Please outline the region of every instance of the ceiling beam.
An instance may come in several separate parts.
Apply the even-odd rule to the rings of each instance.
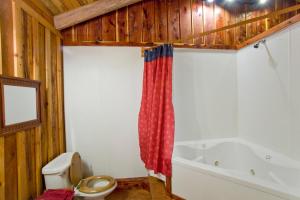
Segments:
[[[121,8],[141,1],[143,0],[99,0],[95,2],[75,9],[58,15],[54,16],[54,20],[55,26],[58,30],[61,30],[80,23],[85,21],[110,12]]]

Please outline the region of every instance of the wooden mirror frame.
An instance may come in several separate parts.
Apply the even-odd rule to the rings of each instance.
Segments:
[[[0,111],[1,115],[0,126],[0,137],[4,135],[14,133],[20,131],[38,126],[41,124],[41,95],[40,88],[41,82],[27,79],[19,78],[14,77],[0,76]],[[9,125],[5,125],[5,111],[4,92],[4,85],[16,86],[34,88],[36,89],[36,103],[37,119],[31,120]]]

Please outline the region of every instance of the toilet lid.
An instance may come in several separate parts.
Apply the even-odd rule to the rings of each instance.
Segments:
[[[72,159],[70,169],[70,178],[71,184],[76,187],[81,180],[83,176],[82,173],[82,169],[81,158],[79,154],[80,153],[75,152],[72,157]]]
[[[79,191],[83,193],[91,194],[96,193],[100,193],[108,190],[112,188],[116,185],[115,179],[109,176],[91,176],[93,177],[89,177],[81,181],[80,185],[79,186]]]

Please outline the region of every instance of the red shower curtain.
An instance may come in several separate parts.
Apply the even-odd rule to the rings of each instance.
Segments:
[[[154,170],[155,173],[161,173],[167,176],[171,176],[172,170],[171,161],[174,142],[174,112],[172,100],[172,73],[173,49],[171,45],[164,45],[153,49],[145,51],[144,73],[143,78],[143,89],[141,106],[139,116],[139,138],[141,158],[145,164],[145,167],[150,170]]]

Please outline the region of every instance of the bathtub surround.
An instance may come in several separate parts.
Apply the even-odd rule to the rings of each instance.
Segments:
[[[214,138],[238,137],[237,122],[237,82],[236,51],[199,50],[185,49],[175,49],[174,58],[174,81],[173,81],[175,117],[175,141],[194,140]]]
[[[300,160],[300,88],[300,22],[279,33],[267,38],[265,47],[262,43],[259,48],[255,49],[251,46],[244,48],[237,53],[238,100],[239,136],[254,143],[262,145],[275,151],[280,152],[294,159]]]
[[[150,50],[146,50],[144,54],[144,64],[143,87],[141,106],[139,114],[139,122],[138,126],[140,150],[141,157],[147,170],[153,170],[155,174],[160,173],[171,178],[172,170],[172,162],[171,164],[174,141],[174,111],[172,97],[172,85],[173,63],[173,46],[165,44]]]
[[[263,43],[256,49],[251,45],[236,52],[229,52],[202,50],[184,50],[176,49],[174,57],[174,101],[176,125],[175,141],[207,139],[214,138],[240,137],[254,143],[259,144],[273,150],[284,154],[294,159],[300,160],[300,77],[300,61],[299,57],[300,47],[300,22],[266,39],[266,47]]]

